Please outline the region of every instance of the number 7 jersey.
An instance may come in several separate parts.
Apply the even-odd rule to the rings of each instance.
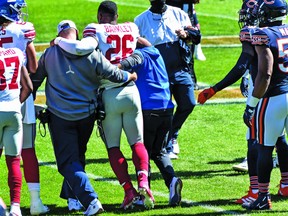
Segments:
[[[124,59],[131,55],[136,48],[136,44],[139,36],[139,30],[136,24],[129,22],[114,25],[112,24],[98,24],[92,23],[87,25],[83,33],[83,37],[91,36],[96,38],[98,42],[98,47],[106,58],[113,64],[117,64]]]

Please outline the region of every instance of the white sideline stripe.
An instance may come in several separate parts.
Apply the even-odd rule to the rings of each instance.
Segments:
[[[215,206],[203,204],[201,202],[197,202],[189,200],[183,200],[180,202],[184,203],[189,206],[198,206],[212,211],[219,212],[224,213],[222,214],[239,215],[237,212],[231,211],[226,210]],[[97,176],[93,174],[89,173],[86,173],[89,178],[92,179],[100,181],[107,182],[113,185],[118,186],[119,186],[119,182],[115,180],[108,178],[103,177],[101,176]],[[49,163],[44,162],[39,160],[39,165],[50,167],[57,170],[57,166],[55,163],[54,165]],[[169,197],[169,194],[167,192],[166,194],[161,192],[155,191],[153,191],[153,195],[159,196],[167,198]],[[246,214],[242,214],[240,215],[244,215]]]

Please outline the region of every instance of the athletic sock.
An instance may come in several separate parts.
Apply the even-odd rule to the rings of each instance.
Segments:
[[[131,179],[128,173],[128,165],[126,160],[120,149],[121,148],[110,148],[112,149],[108,149],[108,154],[109,160],[111,167],[115,174],[120,184],[124,187],[125,183],[131,182]]]
[[[137,143],[135,143],[132,147],[132,160],[136,169],[137,173],[139,171],[146,171],[147,174],[146,174],[148,177],[149,163],[149,157],[146,149],[143,143],[139,142]]]
[[[20,156],[7,156],[6,154],[6,162],[8,170],[8,183],[10,190],[10,199],[11,203],[17,203],[19,204],[20,202],[22,182],[22,174],[20,168]]]
[[[25,179],[27,183],[39,183],[39,166],[35,151],[35,149],[34,148],[31,148],[27,149],[22,149],[21,158],[22,156],[24,175]]]

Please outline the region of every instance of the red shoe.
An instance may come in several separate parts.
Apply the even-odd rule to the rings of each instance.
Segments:
[[[132,188],[125,191],[125,196],[123,201],[120,207],[121,208],[123,208],[125,210],[131,207],[132,207],[134,201],[135,202],[139,197],[137,196],[139,196],[136,190],[134,189],[136,188]]]
[[[236,200],[235,203],[240,204],[248,203],[253,202],[258,198],[258,193],[253,194],[255,193],[253,193],[251,188],[249,186],[249,189],[248,194],[239,199]]]
[[[144,197],[144,204],[145,208],[150,209],[154,208],[154,203],[155,201],[151,191],[149,188],[139,188],[139,192],[141,196],[142,194]]]
[[[148,209],[154,208],[154,203],[155,201],[149,186],[148,177],[144,173],[140,173],[138,176],[137,181],[138,179],[138,188],[140,195],[144,196],[144,206]]]
[[[281,183],[280,182],[278,193],[279,196],[287,197],[288,195],[288,187],[284,187],[284,188],[281,187]]]

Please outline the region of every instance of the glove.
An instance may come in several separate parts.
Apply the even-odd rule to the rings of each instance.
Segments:
[[[210,98],[216,94],[216,92],[213,88],[213,87],[208,88],[210,89],[205,89],[201,92],[199,93],[198,98],[198,103],[203,104]]]
[[[241,93],[244,97],[248,97],[249,80],[248,78],[244,77],[243,76],[241,82],[240,87]]]
[[[243,119],[245,124],[249,127],[253,126],[252,125],[252,119],[254,115],[255,109],[255,107],[252,107],[248,105],[246,105],[246,108],[243,115]]]

